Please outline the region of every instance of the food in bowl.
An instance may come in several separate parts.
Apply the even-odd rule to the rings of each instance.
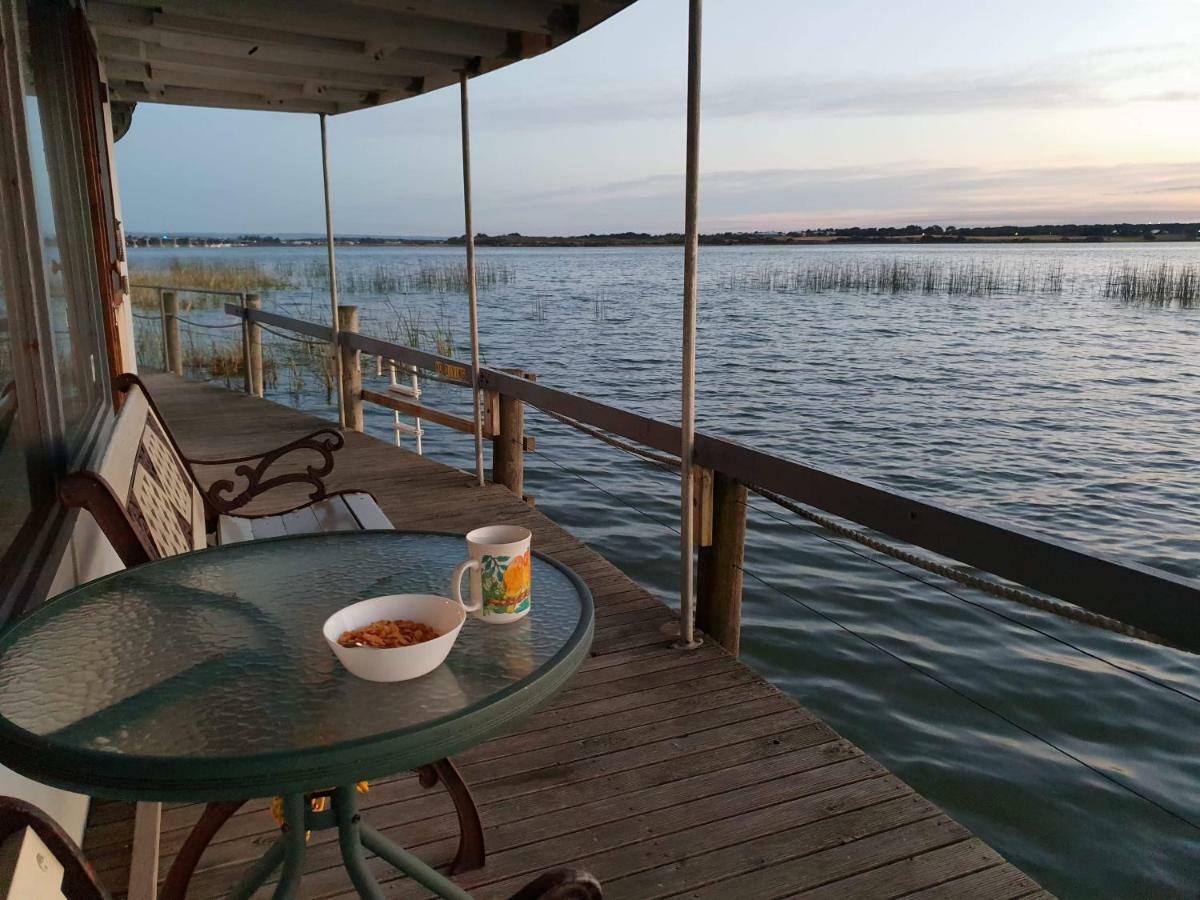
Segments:
[[[345,631],[337,640],[342,647],[370,647],[384,649],[410,646],[441,637],[440,633],[426,624],[406,619],[382,619],[360,628]]]
[[[466,620],[466,613],[461,604],[443,596],[424,594],[403,594],[372,598],[354,603],[335,612],[323,623],[323,636],[331,651],[351,674],[372,681],[391,682],[417,678],[432,671],[442,663],[450,652]],[[400,628],[394,622],[430,630],[423,640],[407,643],[387,642],[385,637],[395,626],[398,636],[415,637],[417,631]],[[342,639],[363,632],[381,642],[375,644],[370,640],[346,643]]]

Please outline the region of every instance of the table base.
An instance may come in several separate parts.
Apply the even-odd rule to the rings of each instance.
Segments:
[[[370,851],[439,896],[448,900],[470,900],[470,895],[417,857],[393,843],[361,819],[357,804],[357,789],[353,784],[329,791],[330,808],[315,813],[311,808],[311,795],[291,794],[283,797],[284,824],[281,836],[251,868],[228,896],[233,900],[248,900],[278,869],[282,869],[274,898],[292,898],[298,896],[307,847],[306,832],[336,828],[344,867],[360,897],[370,900],[383,900],[383,891],[366,864],[364,850]]]

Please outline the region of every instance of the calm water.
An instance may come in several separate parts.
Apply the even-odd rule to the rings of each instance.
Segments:
[[[1097,550],[1193,577],[1200,575],[1200,312],[1131,308],[1100,296],[1104,273],[1124,260],[1200,262],[1200,247],[1183,245],[891,249],[705,248],[701,255],[698,414],[701,429],[1083,543]],[[762,500],[753,500],[747,558],[744,658],[1054,891],[1067,896],[1195,896],[1200,872],[1200,659],[1110,635],[982,595],[844,544]],[[481,333],[486,363],[530,369],[546,383],[663,418],[678,418],[681,252],[670,249],[481,251],[481,258],[512,266],[513,280],[481,293]],[[677,480],[531,412],[539,453],[528,458],[527,486],[540,508],[667,600],[677,589]],[[1064,290],[975,296],[778,293],[738,286],[738,272],[846,257],[991,262],[1010,271],[1063,266]],[[466,302],[459,294],[345,295],[364,309],[365,329],[380,334],[397,311],[448,321],[466,358]],[[302,268],[323,250],[134,250],[134,270],[176,257]],[[459,261],[461,250],[339,250],[339,269],[369,274],[382,264]],[[467,468],[473,459],[470,438],[426,424],[426,453]],[[269,294],[266,306],[295,315],[325,318],[326,296],[317,288]],[[333,409],[311,375],[297,397],[281,383],[274,396],[319,411]],[[425,402],[466,410],[464,391],[429,383]],[[391,439],[391,413],[368,408],[368,429]],[[1163,806],[1165,811],[1082,766],[1078,759]],[[1173,691],[1110,665],[1109,661],[1167,684]],[[198,343],[237,333],[196,331]],[[853,633],[885,647],[910,665],[883,654]]]

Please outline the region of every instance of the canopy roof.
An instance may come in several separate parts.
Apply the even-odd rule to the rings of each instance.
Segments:
[[[482,74],[554,48],[631,4],[634,0],[280,0],[91,0],[86,7],[113,100],[334,114],[400,100],[457,82],[459,70]]]

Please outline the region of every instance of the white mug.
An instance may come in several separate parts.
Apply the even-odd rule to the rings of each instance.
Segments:
[[[517,621],[527,615],[531,607],[531,531],[520,526],[496,525],[475,529],[466,535],[469,557],[454,569],[451,588],[452,597],[477,617],[491,624],[502,624]],[[465,602],[461,593],[462,574],[471,569],[470,603]]]

